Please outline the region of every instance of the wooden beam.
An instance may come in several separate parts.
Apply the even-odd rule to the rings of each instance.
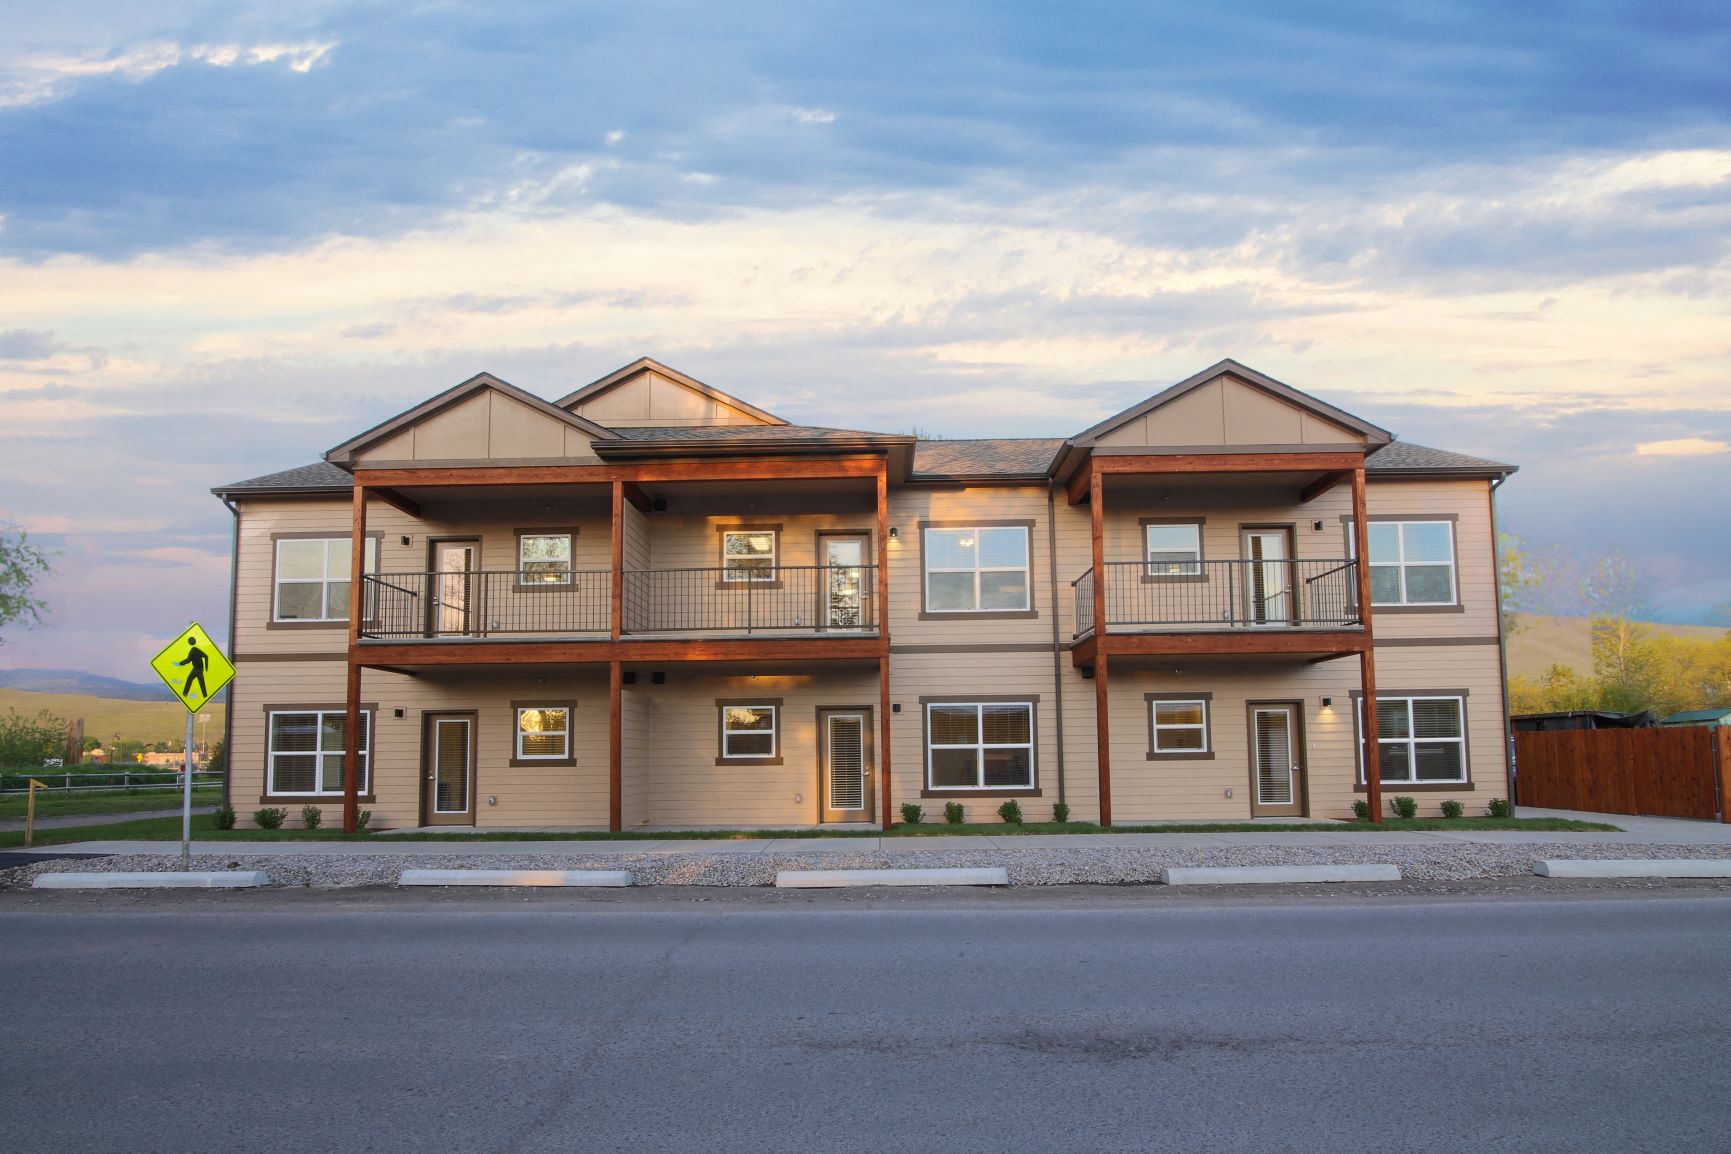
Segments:
[[[1100,822],[1103,827],[1111,826],[1110,729],[1108,684],[1109,661],[1104,642],[1108,635],[1106,612],[1106,571],[1104,567],[1103,504],[1103,474],[1090,468],[1090,487],[1091,546],[1094,578],[1092,591],[1094,636],[1096,641],[1095,682],[1097,733],[1097,758]]]
[[[1287,453],[1143,455],[1089,455],[1093,470],[1106,473],[1160,474],[1306,472],[1363,468],[1363,454],[1334,452],[1291,452]]]
[[[1077,470],[1066,484],[1067,504],[1076,505],[1088,500],[1092,489],[1093,459],[1091,455]]]
[[[875,595],[876,603],[876,625],[879,635],[887,646],[889,639],[889,603],[888,594],[889,574],[888,557],[887,461],[885,468],[880,471],[876,479],[876,566],[877,570]]]
[[[1342,482],[1348,480],[1351,474],[1349,470],[1336,470],[1325,474],[1302,489],[1299,496],[1300,504],[1308,503],[1328,492]]]
[[[549,641],[368,642],[354,653],[353,663],[366,667],[434,668],[441,667],[567,664],[599,664],[614,661],[706,662],[711,661],[875,661],[887,655],[887,647],[878,637],[814,637],[810,638],[649,640],[627,637],[617,642],[598,636],[595,640]]]
[[[421,514],[421,507],[419,503],[390,488],[369,487],[370,493],[385,503],[413,518],[419,518]]]
[[[1361,673],[1363,758],[1369,819],[1375,823],[1382,822],[1381,802],[1380,753],[1377,708],[1368,534],[1368,518],[1364,470],[1362,463],[1352,474],[1352,500],[1356,590],[1360,619],[1367,644],[1360,654]]]
[[[622,829],[622,772],[623,760],[622,737],[622,668],[620,662],[614,660],[609,666],[609,829],[616,833]]]
[[[640,486],[631,482],[624,482],[624,497],[641,513],[648,514],[652,508],[652,501]]]
[[[360,705],[362,670],[352,659],[347,666],[345,706],[345,733],[343,783],[343,830],[351,835],[358,830],[359,781]],[[361,625],[367,600],[363,581],[367,517],[366,512],[367,486],[357,482],[352,493],[352,510],[348,650],[351,657],[358,650]]]
[[[357,483],[364,477],[366,486],[492,486],[570,484],[603,484],[618,480],[637,482],[870,478],[884,466],[882,455],[827,458],[704,459],[623,464],[469,467],[387,468],[358,472]]]
[[[888,656],[879,658],[879,724],[878,755],[880,782],[880,800],[882,828],[887,831],[893,825],[892,806],[891,709],[891,670]]]
[[[620,640],[622,631],[624,533],[624,482],[614,481],[612,485],[611,518],[611,576],[610,599],[610,639],[616,643]]]
[[[1100,823],[1103,828],[1112,825],[1110,765],[1109,674],[1109,657],[1102,651],[1096,657],[1094,664],[1094,685],[1096,702],[1098,783]]]
[[[1280,631],[1270,628],[1227,631],[1110,633],[1100,644],[1101,651],[1119,656],[1152,655],[1282,655],[1337,657],[1360,652],[1369,647],[1370,639],[1360,630],[1302,630]]]

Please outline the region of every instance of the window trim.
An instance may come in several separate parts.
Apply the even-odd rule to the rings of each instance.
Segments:
[[[546,527],[526,527],[514,529],[516,565],[514,580],[515,590],[525,592],[544,590],[569,592],[579,589],[576,543],[581,528],[574,526],[550,526]],[[569,561],[565,580],[558,582],[524,582],[523,544],[526,537],[551,537],[564,536],[568,539]]]
[[[512,725],[512,744],[509,765],[513,767],[572,767],[576,766],[575,727],[577,702],[573,700],[530,699],[510,702]],[[521,712],[529,709],[563,709],[567,711],[567,727],[565,731],[565,751],[561,756],[525,755],[522,750]]]
[[[276,714],[343,714],[346,719],[347,704],[343,702],[309,704],[296,703],[276,704],[267,703],[261,707],[264,717],[264,740],[262,747],[260,803],[293,802],[302,804],[319,803],[341,803],[345,796],[342,791],[309,793],[281,793],[273,790],[272,717]],[[376,743],[377,702],[361,703],[360,712],[367,717],[368,748],[363,756],[363,789],[359,790],[358,800],[362,802],[376,802],[371,759],[372,746]]]
[[[1381,782],[1382,790],[1394,789],[1402,793],[1433,792],[1473,792],[1476,788],[1472,772],[1469,711],[1470,691],[1464,688],[1436,689],[1411,689],[1401,688],[1377,693],[1377,701],[1396,699],[1458,699],[1461,707],[1461,722],[1462,768],[1466,780],[1443,782],[1427,781]],[[1367,793],[1365,777],[1363,717],[1363,695],[1361,690],[1354,690],[1349,693],[1353,714],[1355,767],[1354,792]]]
[[[780,723],[785,699],[774,697],[743,698],[716,699],[717,741],[715,764],[719,766],[766,766],[783,764]],[[770,730],[772,754],[768,755],[728,755],[727,748],[726,710],[730,707],[741,708],[767,708],[773,711],[773,724]]]
[[[778,589],[783,587],[781,538],[784,526],[780,523],[768,524],[726,524],[716,526],[719,559],[717,579],[714,586],[719,589],[732,589],[744,586],[760,589]],[[727,538],[729,534],[749,534],[766,533],[771,535],[770,576],[766,578],[730,578],[726,548]]]
[[[1205,530],[1206,520],[1202,517],[1145,517],[1138,520],[1138,528],[1141,544],[1141,580],[1145,583],[1178,583],[1207,581]],[[1196,559],[1197,571],[1192,574],[1158,574],[1149,572],[1148,528],[1158,526],[1193,526],[1196,532]]]
[[[924,754],[924,772],[921,797],[943,797],[1016,798],[1041,796],[1038,749],[1039,745],[1038,716],[1039,694],[1005,695],[952,695],[920,697]],[[936,786],[932,780],[931,709],[944,706],[960,706],[1025,705],[1029,712],[1030,737],[1027,747],[1029,751],[1029,784],[1025,786]],[[971,748],[981,751],[988,747],[984,740],[982,716],[979,742],[972,746],[947,746],[943,748]],[[983,782],[984,769],[983,758],[976,758],[976,780]],[[1012,745],[996,744],[990,748],[1023,748],[1019,743]]]
[[[1144,759],[1150,761],[1193,761],[1214,760],[1216,755],[1212,734],[1213,709],[1211,692],[1151,692],[1143,695],[1148,723],[1148,749]],[[1203,720],[1201,725],[1205,749],[1192,751],[1160,750],[1158,746],[1159,728],[1197,728],[1189,725],[1160,727],[1156,721],[1156,705],[1163,702],[1195,702],[1203,705]]]
[[[1461,592],[1459,550],[1459,514],[1448,513],[1415,514],[1407,513],[1367,514],[1366,523],[1421,523],[1448,522],[1450,527],[1452,603],[1380,603],[1372,601],[1372,614],[1402,614],[1464,612],[1466,608]],[[1340,516],[1345,540],[1345,558],[1356,561],[1356,536],[1353,529],[1353,518],[1349,513]],[[1352,603],[1356,608],[1356,583],[1351,591]],[[1403,572],[1402,591],[1404,597],[1405,585]]]
[[[1036,520],[1029,518],[1017,519],[977,519],[916,522],[919,538],[921,573],[921,598],[919,620],[1030,620],[1039,618],[1036,580],[1035,532]],[[928,564],[927,533],[931,530],[989,529],[994,528],[1022,528],[1027,538],[1026,563],[1025,567],[1028,609],[1017,610],[981,609],[965,610],[935,610],[930,605],[930,569]],[[971,572],[975,573],[976,601],[978,592],[978,573],[982,571],[976,567]],[[994,566],[992,572],[1007,572],[1012,570]],[[939,572],[961,572],[965,570],[939,570]]]
[[[267,629],[340,629],[348,627],[348,615],[338,618],[281,619],[277,616],[280,556],[279,544],[283,541],[336,540],[352,541],[352,533],[340,531],[306,531],[271,534],[271,569],[270,596],[265,625]],[[378,575],[382,561],[384,532],[370,531],[363,536],[373,543],[373,567],[369,572],[363,563],[363,574]],[[367,624],[378,623],[376,598],[373,615],[364,619]],[[311,584],[311,579],[295,579],[290,583]],[[332,579],[328,576],[320,583],[328,585]]]

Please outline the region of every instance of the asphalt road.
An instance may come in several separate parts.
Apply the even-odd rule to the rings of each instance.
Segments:
[[[567,900],[467,894],[459,898],[347,897],[32,900],[0,902],[0,1148],[9,1151],[371,1151],[987,1151],[1726,1151],[1731,1136],[1731,896],[1535,898],[1143,901],[1132,895],[989,894],[876,900],[736,894],[710,901],[624,896]]]

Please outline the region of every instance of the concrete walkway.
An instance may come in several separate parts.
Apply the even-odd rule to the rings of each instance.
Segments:
[[[100,814],[70,815],[42,818],[38,818],[35,823],[35,829],[43,830],[98,825],[111,825],[141,820],[181,816],[182,808]],[[0,832],[20,832],[25,830],[25,820],[0,820]],[[215,806],[194,806],[191,813],[198,815],[213,813]]]
[[[409,855],[468,856],[511,854],[811,854],[871,852],[889,854],[977,850],[1258,846],[1338,846],[1484,844],[1731,844],[1731,825],[1687,820],[1522,809],[1521,816],[1600,821],[1621,826],[1622,832],[1499,830],[1348,832],[1280,832],[933,836],[929,837],[772,839],[675,839],[648,837],[638,840],[495,840],[479,834],[452,841],[413,841],[385,836],[358,842],[286,841],[282,842],[194,841],[194,854],[262,856],[326,855],[331,856]],[[37,852],[79,854],[145,854],[170,852],[174,844],[157,841],[88,841],[40,848]]]

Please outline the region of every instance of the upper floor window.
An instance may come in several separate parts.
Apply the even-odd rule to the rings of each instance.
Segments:
[[[519,585],[539,585],[568,586],[573,582],[572,564],[573,536],[570,532],[520,531],[518,535],[519,567]]]
[[[283,538],[277,540],[274,573],[273,619],[280,622],[348,620],[350,599],[351,537],[328,538]],[[370,536],[364,539],[363,572],[377,572],[377,539]]]
[[[753,582],[758,581],[774,581],[777,576],[777,533],[771,529],[740,529],[722,531],[723,580],[728,581]]]
[[[1200,577],[1202,570],[1202,558],[1201,525],[1197,523],[1145,523],[1144,528],[1144,541],[1147,576],[1155,578],[1166,577]]]
[[[925,601],[928,612],[1026,612],[1032,609],[1030,586],[1030,530],[1026,525],[958,528],[929,528],[924,529]]]
[[[1453,523],[1445,520],[1371,521],[1367,527],[1372,606],[1453,606],[1456,602]],[[1349,522],[1348,529],[1349,552],[1355,549],[1356,539]]]

